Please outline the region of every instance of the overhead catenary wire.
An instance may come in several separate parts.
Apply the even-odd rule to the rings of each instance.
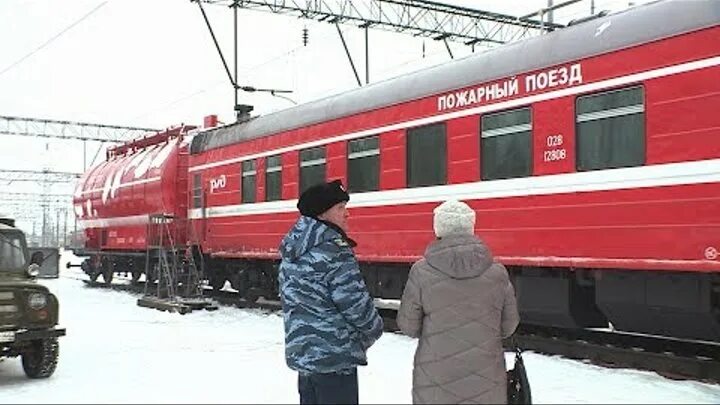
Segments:
[[[210,92],[225,84],[225,80],[217,80],[208,86],[208,87],[197,89],[195,91],[184,94],[155,108],[148,110],[132,118],[134,120],[144,118],[153,113],[166,110],[170,108],[197,96]],[[292,48],[276,55],[266,60],[254,65],[245,67],[239,67],[239,71],[244,74],[251,72],[256,72],[261,70],[261,68],[277,61],[287,59],[287,57],[292,55],[303,48],[305,46],[301,45]],[[326,34],[317,38],[327,39],[333,35]]]
[[[23,62],[44,48],[64,34],[83,21],[89,17],[97,11],[107,3],[107,1],[104,1],[74,22],[52,37],[35,49],[11,64],[0,72],[0,76],[9,71]]]

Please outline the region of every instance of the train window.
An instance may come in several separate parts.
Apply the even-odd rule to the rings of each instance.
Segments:
[[[326,181],[326,160],[325,147],[319,147],[300,151],[300,194],[312,185]]]
[[[376,136],[355,140],[348,142],[348,192],[358,192],[375,191],[379,189],[379,173],[380,159],[379,138]]]
[[[256,167],[255,160],[251,160],[242,162],[242,182],[241,186],[242,202],[245,203],[251,203],[255,202],[256,198]]]
[[[193,177],[193,186],[192,193],[193,199],[192,208],[202,208],[202,189],[201,174],[197,173]]]
[[[407,187],[417,187],[444,184],[447,182],[447,158],[446,135],[446,127],[445,123],[440,123],[407,130]]]
[[[282,199],[282,192],[281,194],[282,183],[281,179],[282,173],[281,156],[271,156],[267,158],[266,169],[266,183],[265,185],[266,195],[265,201],[274,201]]]
[[[578,171],[583,171],[644,165],[645,159],[645,136],[644,91],[642,85],[629,88],[610,91],[581,97],[577,99],[576,111],[577,155],[576,167]]]
[[[481,119],[481,180],[505,179],[530,176],[532,172],[532,125],[530,108],[523,108],[514,110],[484,115]]]

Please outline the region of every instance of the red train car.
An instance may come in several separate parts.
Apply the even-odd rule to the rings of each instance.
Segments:
[[[356,250],[370,291],[377,297],[399,299],[410,267],[432,239],[432,208],[448,197],[467,201],[477,212],[476,230],[510,271],[517,290],[522,319],[526,323],[567,327],[613,327],[620,330],[720,341],[720,121],[720,19],[720,3],[712,0],[687,2],[668,0],[645,5],[442,65],[285,110],[198,133],[192,140],[188,162],[187,215],[194,235],[189,241],[205,254],[209,282],[219,289],[228,280],[245,297],[277,296],[278,243],[297,218],[296,201],[301,190],[317,181],[341,178],[350,190],[350,234],[360,243]]]
[[[187,204],[188,144],[185,136],[195,127],[181,126],[149,135],[108,150],[106,160],[83,175],[77,184],[73,199],[76,216],[85,233],[84,248],[75,250],[75,254],[91,257],[83,263],[83,270],[95,281],[100,274],[106,283],[110,283],[115,272],[131,273],[135,282],[144,273],[148,245],[154,243],[148,240],[149,221],[150,215],[163,215],[178,219],[172,223],[171,235],[175,243],[182,245],[187,243]]]

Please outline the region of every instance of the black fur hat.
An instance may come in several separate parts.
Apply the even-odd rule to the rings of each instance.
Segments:
[[[341,180],[335,180],[328,183],[320,183],[312,186],[303,192],[298,201],[297,207],[302,215],[315,218],[340,202],[345,202],[349,201],[349,196],[342,184]]]

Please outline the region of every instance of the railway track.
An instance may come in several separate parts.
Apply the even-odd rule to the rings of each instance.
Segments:
[[[638,369],[652,371],[671,379],[689,379],[720,384],[720,344],[712,342],[705,342],[626,333],[611,331],[585,330],[571,330],[521,325],[516,336],[516,341],[522,349],[547,354],[561,355],[573,359],[588,360],[594,364],[609,367]]]
[[[211,288],[207,287],[204,290],[204,294],[221,304],[227,306],[235,306],[239,308],[252,308],[263,309],[273,311],[282,309],[279,301],[266,300],[262,298],[258,299],[255,303],[239,298],[235,292],[223,290],[216,291]],[[94,282],[82,277],[75,277],[71,276],[70,278],[77,279],[83,281],[87,287],[94,288],[109,289],[119,291],[123,291],[141,295],[145,293],[145,282],[141,281],[135,284],[129,283],[113,283],[109,286],[101,282]],[[128,282],[129,280],[120,279]]]
[[[676,339],[603,330],[574,330],[526,325],[521,325],[515,335],[516,343],[524,350],[587,361],[597,365],[613,368],[627,368],[651,371],[672,379],[687,379],[720,384],[720,343]],[[281,309],[280,302],[261,298],[253,303],[239,298],[235,292],[223,290],[215,291],[206,287],[206,294],[221,305],[277,311]],[[108,286],[77,277],[93,288],[107,288],[139,294],[144,294],[144,283],[132,284],[115,283]],[[396,311],[389,306],[378,308],[385,322],[385,331],[394,332],[398,331],[395,319]],[[508,340],[506,347],[510,347]]]

